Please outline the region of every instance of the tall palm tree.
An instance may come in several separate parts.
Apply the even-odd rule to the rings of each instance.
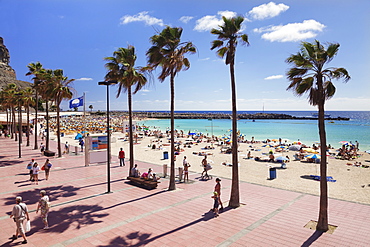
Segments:
[[[113,80],[118,81],[119,85],[117,93],[117,98],[119,97],[122,91],[127,92],[128,97],[129,119],[129,137],[130,167],[129,172],[133,168],[134,162],[133,134],[132,117],[132,94],[136,94],[141,88],[146,85],[147,79],[142,72],[142,68],[138,67],[135,67],[135,64],[137,57],[135,53],[135,47],[129,45],[128,48],[119,48],[114,52],[112,57],[107,57],[104,59],[108,62],[105,65],[108,71],[107,75],[105,77],[106,80]],[[131,89],[134,85],[134,90]]]
[[[44,70],[43,65],[39,62],[35,62],[37,63],[31,63],[27,66],[29,70],[30,71],[26,73],[26,76],[32,75],[35,76],[31,79],[34,81],[33,87],[35,90],[35,100],[36,98],[35,107],[35,112],[34,131],[34,138],[35,136],[34,143],[34,149],[38,149],[38,142],[37,138],[38,134],[38,111],[39,103],[38,88],[39,88],[41,83],[42,83],[41,79],[39,78],[39,74]]]
[[[56,104],[57,116],[57,137],[58,153],[58,157],[62,157],[61,146],[60,122],[60,105],[63,99],[71,99],[73,95],[70,85],[75,79],[68,79],[68,77],[64,76],[63,71],[64,70],[58,69],[53,71],[53,78],[54,80],[52,84],[51,95],[53,98]]]
[[[55,76],[53,70],[49,69],[45,69],[38,74],[39,79],[40,77],[41,83],[38,89],[41,96],[45,101],[45,107],[46,117],[45,115],[46,121],[46,133],[45,150],[47,151],[49,150],[50,138],[49,117],[49,106],[50,102],[53,98],[52,92],[53,92],[56,83],[55,82]]]
[[[172,27],[167,26],[158,34],[154,35],[149,39],[152,45],[149,49],[146,54],[148,58],[148,66],[155,69],[159,66],[163,68],[158,78],[162,82],[168,77],[170,77],[171,105],[171,148],[170,155],[171,161],[170,170],[171,168],[170,177],[169,190],[175,190],[175,174],[174,151],[174,114],[175,82],[174,78],[180,71],[184,71],[190,69],[190,61],[184,56],[189,53],[192,54],[196,52],[196,49],[192,42],[181,42],[181,37],[183,29],[179,27]]]
[[[236,49],[237,45],[239,41],[243,44],[249,45],[248,36],[245,34],[240,33],[244,19],[243,17],[239,16],[231,18],[227,18],[223,16],[223,22],[221,26],[217,29],[212,29],[210,33],[217,35],[217,39],[212,42],[211,50],[217,49],[217,55],[222,58],[226,55],[225,64],[229,65],[231,81],[232,107],[232,184],[230,198],[229,203],[229,207],[235,208],[240,206],[239,184],[238,161],[238,150],[237,127],[237,111],[236,100],[237,102],[236,89],[235,74],[234,69]]]
[[[9,117],[10,121],[9,125],[8,123],[9,129],[8,134],[10,133],[12,139],[14,138],[15,128],[16,123],[15,122],[15,107],[17,104],[15,94],[16,93],[18,89],[15,83],[10,83],[3,89],[4,93],[4,99],[10,111]],[[17,137],[15,134],[15,141],[17,141]]]
[[[31,104],[32,106],[35,102],[34,97],[33,99],[34,92],[32,88],[28,87],[22,91],[23,97],[23,102],[26,110],[27,118],[27,123],[26,138],[27,136],[26,146],[30,146],[30,131],[30,127],[29,120],[30,113],[29,109]]]
[[[328,202],[327,177],[326,136],[324,116],[324,109],[325,101],[334,96],[336,89],[332,81],[334,79],[343,79],[346,83],[350,78],[348,71],[343,68],[325,68],[324,66],[332,60],[337,55],[340,45],[336,43],[329,43],[326,48],[318,41],[316,40],[312,43],[306,42],[302,42],[300,52],[287,58],[286,62],[293,66],[287,73],[287,78],[291,83],[286,90],[292,90],[296,95],[300,96],[307,93],[309,104],[318,107],[318,125],[320,140],[320,150],[321,154],[320,171],[320,205],[317,230],[324,231],[328,231]]]

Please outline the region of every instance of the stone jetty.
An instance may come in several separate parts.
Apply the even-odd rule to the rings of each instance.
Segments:
[[[238,119],[252,119],[250,120],[259,119],[287,119],[308,120],[317,120],[318,118],[313,116],[301,117],[294,116],[286,114],[266,113],[256,113],[254,114],[238,114]],[[174,115],[175,119],[231,119],[233,114],[219,113],[204,113],[182,112],[175,112]],[[140,118],[149,118],[162,119],[166,119],[170,118],[170,112],[133,112],[133,115]],[[346,121],[350,120],[349,118],[339,117],[325,117],[326,120]]]

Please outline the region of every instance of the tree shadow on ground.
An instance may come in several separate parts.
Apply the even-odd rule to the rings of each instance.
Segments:
[[[299,177],[301,177],[301,178],[315,181],[320,181],[316,179],[314,179],[316,178],[310,175],[303,175]]]
[[[314,243],[317,239],[321,237],[324,232],[323,231],[319,231],[317,230],[300,246],[303,247],[307,247]]]
[[[49,213],[48,222],[50,227],[47,231],[42,229],[44,226],[40,214],[38,217],[31,221],[31,230],[26,234],[29,236],[37,232],[44,231],[45,233],[52,232],[62,233],[63,232],[70,228],[73,228],[77,230],[82,228],[85,225],[90,225],[103,222],[100,219],[109,215],[108,213],[97,213],[100,211],[104,210],[104,208],[100,206],[96,205],[74,205],[72,206],[64,207],[56,211],[54,210]]]
[[[0,161],[0,167],[3,167],[10,166],[22,163],[24,163],[24,161],[18,160],[8,160],[6,161]]]
[[[78,190],[80,190],[80,188],[68,185],[67,186],[61,185],[59,186],[55,186],[40,188],[35,188],[30,190],[18,192],[12,196],[10,196],[4,199],[5,200],[4,204],[7,205],[13,205],[15,201],[15,197],[17,196],[21,196],[26,205],[32,205],[37,203],[40,198],[40,190],[45,190],[50,199],[50,201],[54,204],[61,197],[70,197],[76,195]]]
[[[210,211],[203,214],[202,217],[189,223],[158,235],[151,237],[152,233],[140,233],[139,231],[135,231],[123,237],[120,236],[113,239],[111,241],[108,245],[101,245],[98,247],[119,246],[131,246],[136,247],[145,246],[152,242],[170,234],[172,234],[178,231],[179,231],[196,224],[202,222],[210,220],[214,218],[214,213]],[[219,214],[222,214],[232,209],[233,208],[227,207]]]

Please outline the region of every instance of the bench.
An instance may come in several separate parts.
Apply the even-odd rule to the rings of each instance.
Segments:
[[[145,187],[145,188],[152,189],[157,188],[159,181],[148,180],[146,179],[135,177],[127,177],[127,181],[128,180],[133,184]]]

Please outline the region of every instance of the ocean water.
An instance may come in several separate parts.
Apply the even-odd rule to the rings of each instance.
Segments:
[[[308,145],[312,144],[319,141],[318,124],[318,120],[254,120],[246,120],[242,119],[238,121],[238,130],[244,135],[247,140],[251,140],[252,136],[256,140],[276,139],[280,138],[285,139],[289,139],[291,142],[299,140]],[[327,111],[326,114],[330,114],[333,117],[349,117],[350,121],[334,121],[334,123],[326,120],[326,127],[327,143],[337,148],[341,147],[340,141],[358,141],[360,144],[360,151],[370,150],[370,111]],[[231,134],[231,120],[227,119],[215,119],[211,120],[205,119],[175,119],[175,128],[186,132],[200,132],[204,134],[220,136]],[[139,125],[142,125],[159,128],[163,131],[170,127],[170,119],[161,119],[159,120],[148,120],[139,122]],[[288,114],[294,116],[310,116],[315,112],[305,111],[272,111],[264,113],[279,113]],[[225,111],[185,111],[191,113],[232,113]],[[255,111],[242,111],[238,113],[259,113]]]

